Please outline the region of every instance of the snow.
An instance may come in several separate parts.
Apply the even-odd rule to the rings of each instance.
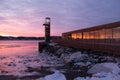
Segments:
[[[18,56],[4,57],[0,57],[0,61],[1,59],[0,64],[0,74],[3,75],[13,75],[17,76],[26,75],[29,73],[25,72],[28,68],[26,67],[39,68],[42,66],[59,66],[63,65],[63,63],[59,58],[58,60],[56,56],[51,56],[46,53],[42,53],[37,55],[36,54],[34,55],[22,56]]]
[[[78,51],[78,52],[73,53],[70,55],[66,55],[68,56],[62,55],[62,57],[64,56],[65,58],[63,58],[63,59],[67,62],[73,61],[71,60],[78,61],[82,60],[88,56],[85,54],[80,54],[82,53]]]
[[[49,46],[54,46],[58,43],[49,43]]]
[[[102,64],[97,64],[95,65],[90,69],[88,71],[89,74],[94,74],[102,72],[108,72],[109,74],[109,72],[113,73],[117,73],[120,72],[120,68],[119,68],[117,63],[100,63]]]
[[[77,62],[73,65],[85,66],[87,66],[91,64],[91,62]]]
[[[120,75],[118,73],[117,75],[110,73],[98,73],[98,75],[97,73],[95,77],[95,75],[92,77],[85,77],[87,78],[82,77],[78,77],[73,80],[120,80]]]
[[[36,80],[66,80],[65,75],[63,74],[58,71],[57,70],[54,74],[46,76],[47,77],[40,78]]]
[[[30,73],[22,74],[17,77],[22,78],[28,76],[40,75],[40,73],[36,72],[32,72]]]
[[[120,68],[119,68],[117,63],[100,63],[102,64],[97,64],[93,66],[93,67],[88,70],[88,73],[92,74],[92,77],[85,77],[87,78],[82,77],[78,77],[73,80],[119,80],[120,78]]]
[[[70,60],[79,59],[80,59],[82,55],[81,56],[81,52],[75,52],[77,53],[73,53],[70,57]]]

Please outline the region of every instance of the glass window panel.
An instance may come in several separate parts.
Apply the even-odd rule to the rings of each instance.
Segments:
[[[112,29],[106,29],[106,34],[105,35],[106,37],[104,38],[108,39],[112,39]]]
[[[94,39],[94,31],[90,31],[89,34],[89,39]]]
[[[100,31],[94,31],[94,35],[95,39],[100,39]]]
[[[105,29],[101,29],[103,30],[100,30],[100,39],[105,39]]]
[[[89,32],[83,32],[83,39],[89,39]]]
[[[82,33],[76,33],[76,38],[78,39],[82,39]]]
[[[114,28],[113,31],[113,39],[120,39],[120,27],[116,27],[118,28]]]
[[[76,33],[73,33],[72,35],[72,39],[76,39],[77,38]]]

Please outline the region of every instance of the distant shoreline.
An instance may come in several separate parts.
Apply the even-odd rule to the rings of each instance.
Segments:
[[[0,36],[0,40],[44,40],[44,37],[18,37],[6,36]],[[53,40],[56,40],[57,38],[57,40],[62,38],[60,37],[62,36],[51,36],[52,41]]]

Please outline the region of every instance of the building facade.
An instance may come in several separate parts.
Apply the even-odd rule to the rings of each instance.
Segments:
[[[62,40],[57,42],[58,43],[65,46],[69,46],[71,47],[83,49],[88,49],[86,50],[90,49],[95,51],[108,52],[106,53],[119,54],[120,56],[120,21],[118,22],[116,22],[108,24],[101,25],[97,26],[84,29],[77,30],[68,32],[62,34]]]
[[[112,39],[119,40],[120,38],[120,22],[114,22],[116,23],[112,23],[98,26],[88,28],[74,31],[68,32],[62,34],[63,39],[96,39],[94,40],[101,39],[99,40],[108,39]]]

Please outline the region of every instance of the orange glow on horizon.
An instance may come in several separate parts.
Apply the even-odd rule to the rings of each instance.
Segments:
[[[19,23],[22,21],[18,21],[12,20],[16,22],[10,22],[6,24],[5,23],[1,24],[0,25],[0,36],[10,36],[17,37],[21,36],[28,37],[44,37],[45,32],[44,31],[44,27],[42,26],[35,25],[37,26],[35,26],[31,24],[25,24],[29,22],[26,21],[24,25],[24,23]],[[56,31],[52,30],[51,32],[51,36],[61,36],[59,32],[58,34],[58,30],[54,30]]]
[[[27,37],[42,37],[44,36],[36,33],[32,34],[34,33],[24,34],[11,33],[5,34],[7,33],[0,33],[0,36],[7,36],[18,37],[22,36]]]

